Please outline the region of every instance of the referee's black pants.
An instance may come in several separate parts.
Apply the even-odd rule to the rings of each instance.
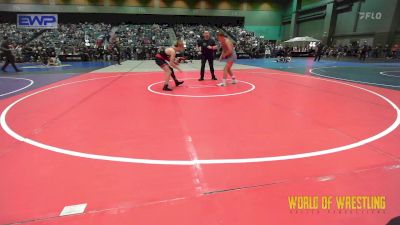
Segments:
[[[212,78],[215,78],[213,62],[213,56],[206,56],[202,55],[201,58],[201,68],[200,79],[204,79],[205,67],[206,62],[208,61]]]

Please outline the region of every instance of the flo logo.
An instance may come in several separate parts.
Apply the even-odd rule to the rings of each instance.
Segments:
[[[380,12],[360,12],[359,15],[359,19],[362,20],[378,20],[382,19],[382,15],[384,15]]]

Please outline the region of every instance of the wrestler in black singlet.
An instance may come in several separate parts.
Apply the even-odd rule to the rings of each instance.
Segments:
[[[170,57],[166,52],[166,48],[164,47],[162,47],[158,50],[160,51],[156,54],[155,61],[158,66],[162,68],[165,66],[168,66],[171,71],[171,76],[173,79],[176,85],[177,86],[178,86],[184,83],[184,81],[179,81],[176,77],[173,68],[167,63],[170,61]]]

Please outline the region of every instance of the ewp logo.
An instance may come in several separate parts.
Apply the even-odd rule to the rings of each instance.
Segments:
[[[18,28],[22,28],[41,29],[57,29],[58,25],[58,15],[56,14],[18,14],[17,24]]]

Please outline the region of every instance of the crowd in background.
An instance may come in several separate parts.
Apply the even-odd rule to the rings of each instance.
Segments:
[[[185,52],[186,56],[190,58],[191,59],[199,59],[198,50],[197,48],[198,42],[202,37],[202,35],[204,31],[208,31],[209,32],[211,37],[216,37],[218,30],[216,27],[211,26],[195,25],[190,25],[178,24],[173,26],[173,28],[176,35],[177,39],[182,40],[184,41],[186,48]]]
[[[6,35],[14,44],[14,53],[18,62],[47,62],[49,58],[61,55],[78,55],[87,54],[94,55],[102,52],[97,44],[98,39],[107,36],[111,28],[111,24],[98,23],[94,24],[88,23],[81,23],[77,24],[59,24],[58,29],[44,30],[41,31],[25,29],[17,29],[16,25],[6,24],[0,24],[2,31],[0,34],[1,38]]]
[[[340,45],[331,47],[325,46],[323,50],[323,55],[326,57],[335,57],[339,59],[345,56],[357,57],[361,60],[365,60],[367,58],[377,58],[396,59],[400,58],[400,52],[398,46],[394,45],[392,48],[388,45],[383,46],[379,45],[374,47],[365,43],[354,43],[351,45]]]
[[[18,62],[47,62],[49,58],[68,56],[78,56],[83,60],[113,60],[116,54],[123,59],[131,59],[140,60],[153,59],[161,46],[170,46],[175,39],[183,40],[186,46],[185,55],[192,59],[199,59],[197,44],[206,29],[215,40],[216,32],[223,32],[232,39],[239,57],[252,58],[265,57],[275,57],[283,55],[293,55],[304,52],[314,54],[316,47],[308,46],[284,46],[271,42],[266,41],[257,36],[254,32],[250,32],[239,26],[224,26],[220,27],[199,25],[191,25],[177,24],[173,26],[156,24],[150,25],[123,24],[116,26],[104,23],[59,24],[58,29],[40,31],[25,29],[18,29],[15,24],[0,23],[0,38],[7,35],[14,44],[14,53]],[[400,58],[400,52],[397,46],[371,46],[364,43],[354,43],[350,45],[320,46],[319,51],[323,57],[335,57],[339,59],[345,56],[358,57],[363,60],[367,58]]]
[[[344,57],[348,57],[357,58],[364,61],[368,58],[400,59],[400,46],[396,45],[391,47],[388,45],[383,46],[379,45],[375,46],[374,47],[365,43],[354,42],[354,43],[347,45],[341,45],[327,46],[322,44],[314,46],[284,46],[280,45],[272,46],[268,46],[269,50],[266,50],[265,56],[269,57],[269,56],[273,57],[278,56],[283,54],[290,55],[299,55],[299,53],[310,56],[315,54],[316,51],[324,58],[334,58],[338,60]]]
[[[262,39],[256,36],[257,35],[253,32],[248,31],[243,28],[239,26],[223,26],[223,28],[227,33],[235,41],[235,45],[237,53],[242,54],[247,54],[251,57],[255,57],[260,54],[257,53],[262,53],[264,52],[266,47],[265,45],[265,41]]]
[[[172,44],[170,35],[168,31],[168,25],[159,25],[155,24],[151,25],[136,25],[128,24],[126,25],[121,25],[117,27],[115,35],[115,40],[111,40],[111,43],[117,42],[120,46],[122,50],[121,53],[123,58],[130,59],[135,59],[139,60],[152,59],[154,58],[160,46],[167,46]]]
[[[80,56],[84,60],[112,60],[116,53],[114,49],[118,49],[122,58],[140,60],[153,59],[157,52],[160,46],[166,46],[171,45],[174,39],[183,40],[186,46],[185,55],[192,59],[199,59],[197,43],[201,38],[203,31],[208,30],[211,36],[215,38],[217,32],[225,32],[235,43],[236,51],[249,57],[254,57],[262,55],[265,50],[264,41],[257,37],[253,32],[249,32],[237,26],[233,27],[225,26],[221,29],[214,26],[177,24],[173,26],[153,24],[149,25],[122,24],[118,26],[112,26],[111,24],[99,23],[59,24],[58,29],[48,30],[41,32],[25,29],[17,29],[15,24],[2,23],[1,28],[0,37],[7,36],[14,42],[15,54],[18,62],[46,62],[50,57],[61,56]],[[118,48],[114,48],[117,44]]]

